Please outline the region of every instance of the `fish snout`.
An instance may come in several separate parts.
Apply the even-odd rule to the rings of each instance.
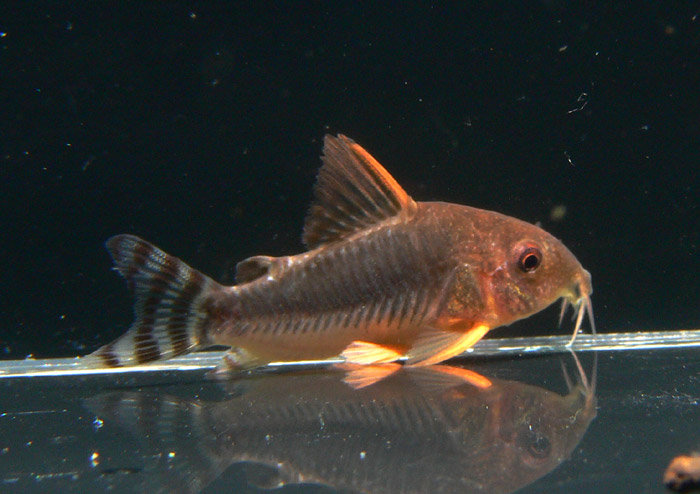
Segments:
[[[579,273],[575,276],[574,287],[573,292],[574,294],[572,302],[576,301],[576,302],[584,298],[589,298],[592,293],[593,293],[591,277],[590,273],[586,269],[581,269]]]

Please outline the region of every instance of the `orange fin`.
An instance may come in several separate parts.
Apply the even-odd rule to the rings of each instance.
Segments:
[[[326,135],[324,141],[323,165],[319,172],[314,192],[315,198],[305,222],[303,234],[303,241],[310,250],[326,243],[337,241],[401,213],[406,213],[409,217],[416,212],[416,204],[389,173],[366,150],[344,135],[332,136]]]
[[[490,329],[487,325],[481,324],[473,327],[465,332],[429,330],[420,335],[409,352],[408,357],[407,365],[418,366],[423,366],[435,364],[446,360],[463,352],[472,346],[482,338]]]
[[[353,341],[340,355],[347,363],[364,365],[386,363],[393,362],[401,358],[402,354],[395,349],[377,344],[363,341]]]
[[[422,386],[432,389],[448,389],[452,387],[461,385],[466,383],[480,389],[486,389],[492,386],[492,381],[478,373],[467,369],[445,365],[437,365],[426,368],[411,368],[411,377]]]
[[[346,371],[343,381],[355,390],[361,389],[372,385],[387,378],[403,367],[397,363],[385,363],[387,364],[369,365],[365,366],[354,364],[340,364],[336,366]]]

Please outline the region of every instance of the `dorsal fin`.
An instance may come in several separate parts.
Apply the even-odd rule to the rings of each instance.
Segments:
[[[262,276],[267,275],[270,271],[277,258],[268,256],[253,256],[237,263],[236,267],[235,282],[239,284],[250,282]]]
[[[393,216],[404,213],[410,216],[415,213],[416,204],[389,173],[363,148],[342,134],[337,137],[325,135],[322,160],[323,164],[319,172],[314,192],[315,198],[305,222],[303,240],[307,247],[311,249],[326,243],[340,240]]]

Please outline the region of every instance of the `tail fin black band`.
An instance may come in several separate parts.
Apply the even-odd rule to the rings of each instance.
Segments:
[[[169,358],[189,352],[209,344],[206,335],[208,317],[204,309],[204,303],[213,291],[221,287],[214,281],[188,266],[176,257],[169,255],[145,241],[133,235],[118,235],[107,241],[107,247],[114,260],[115,267],[125,278],[136,297],[134,322],[127,333],[86,357],[88,366],[93,359],[95,364],[110,367],[131,366]]]

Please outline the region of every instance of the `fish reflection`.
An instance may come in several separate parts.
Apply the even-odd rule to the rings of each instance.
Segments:
[[[595,376],[590,385],[577,362],[581,376],[573,386],[565,372],[569,393],[562,395],[524,383],[488,378],[459,367],[443,366],[408,368],[393,364],[353,370],[341,369],[261,376],[226,383],[228,396],[221,402],[206,403],[147,392],[113,392],[88,399],[87,406],[108,424],[115,422],[139,438],[143,454],[154,461],[141,471],[144,492],[199,492],[234,463],[245,462],[248,482],[262,488],[275,488],[291,484],[320,484],[344,491],[367,493],[510,493],[536,480],[564,461],[576,447],[596,413]]]

